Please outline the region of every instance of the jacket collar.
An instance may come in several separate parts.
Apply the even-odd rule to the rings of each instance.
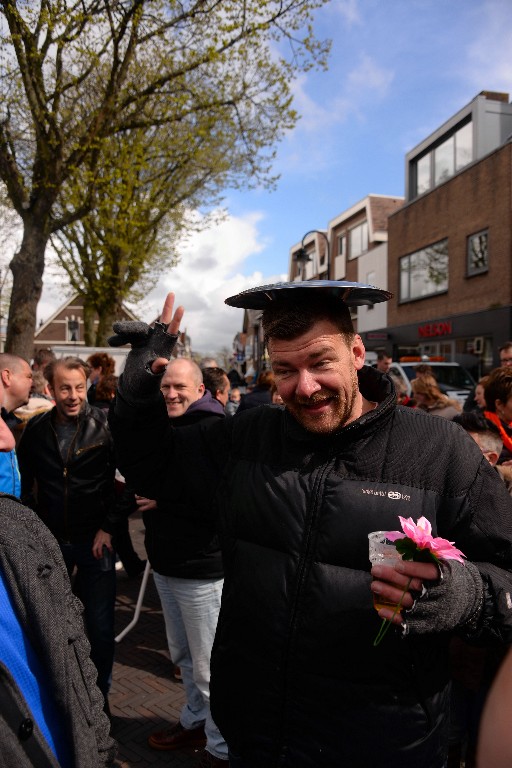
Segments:
[[[205,390],[203,396],[196,401],[192,402],[183,416],[185,416],[187,413],[202,412],[210,414],[226,415],[221,403],[212,396],[209,390]]]
[[[85,399],[84,405],[78,415],[76,419],[76,424],[81,425],[87,417],[92,414],[92,406]],[[54,425],[57,421],[57,409],[55,405],[49,412],[49,417]]]

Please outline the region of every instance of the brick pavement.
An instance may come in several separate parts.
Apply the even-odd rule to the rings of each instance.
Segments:
[[[111,692],[109,698],[112,717],[112,734],[119,744],[117,767],[125,768],[192,768],[200,755],[196,749],[176,752],[158,752],[148,747],[147,740],[151,732],[178,718],[184,699],[183,684],[174,680],[165,634],[164,621],[157,592],[150,574],[140,616],[138,622],[117,645]],[[129,579],[121,569],[117,574],[116,634],[122,631],[131,621],[142,581],[141,577]],[[130,519],[130,532],[134,546],[141,557],[146,558],[143,544],[144,528],[140,515],[132,515]]]

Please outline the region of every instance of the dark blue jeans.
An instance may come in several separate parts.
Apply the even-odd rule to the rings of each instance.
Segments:
[[[87,634],[91,647],[91,658],[98,672],[98,685],[106,701],[110,685],[113,665],[115,644],[114,615],[116,588],[116,577],[114,565],[115,558],[112,558],[112,568],[107,571],[101,570],[101,561],[95,559],[92,553],[92,541],[79,544],[67,544],[60,542],[61,549],[70,577],[76,565],[77,570],[73,586],[73,590],[84,606],[84,621]]]

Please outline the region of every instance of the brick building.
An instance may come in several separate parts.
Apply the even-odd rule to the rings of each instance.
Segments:
[[[329,222],[327,229],[310,231],[289,250],[289,280],[335,279],[372,284],[395,294],[389,302],[353,310],[354,324],[370,353],[387,352],[396,360],[403,356],[436,356],[465,365],[477,378],[499,363],[498,346],[512,338],[512,106],[506,93],[483,91],[407,154],[405,160],[405,198],[371,194]]]
[[[95,350],[106,351],[117,359],[119,355],[124,356],[129,350],[128,346],[115,350],[108,348],[85,347],[83,297],[75,294],[62,304],[50,318],[40,324],[34,335],[34,353],[40,348],[51,348],[60,357],[70,354],[77,355],[85,359]],[[175,355],[180,356],[191,357],[190,338],[186,332],[182,332],[179,337]],[[138,319],[123,303],[118,319],[124,321],[133,321]],[[99,322],[97,317],[95,321],[95,329]]]
[[[319,279],[332,279],[371,284],[386,289],[387,279],[387,224],[389,215],[400,208],[405,200],[401,197],[370,194],[330,221],[326,230],[314,230],[306,234],[300,242],[291,247],[289,257],[289,279],[293,281]],[[386,302],[372,307],[359,307],[352,310],[355,327],[360,331],[366,331],[387,325],[387,311]]]
[[[34,336],[34,347],[35,351],[41,348],[60,346],[76,347],[85,345],[84,334],[84,324],[83,297],[75,294],[63,303],[48,320],[41,322]],[[137,320],[136,316],[123,304],[119,320]],[[95,328],[99,325],[96,317],[95,322]]]
[[[406,156],[406,204],[391,215],[388,222],[388,289],[394,293],[394,299],[388,304],[387,340],[384,347],[396,359],[405,354],[439,355],[467,366],[477,377],[498,363],[497,347],[512,336],[512,106],[508,101],[508,94],[483,92]]]

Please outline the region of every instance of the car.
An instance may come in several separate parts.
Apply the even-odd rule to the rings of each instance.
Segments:
[[[408,396],[412,396],[411,380],[415,378],[415,369],[418,365],[425,364],[429,365],[438,383],[439,389],[450,398],[457,400],[462,406],[476,384],[472,376],[463,366],[455,362],[446,362],[418,359],[416,360],[402,360],[398,362],[392,362],[389,373],[402,383]]]

